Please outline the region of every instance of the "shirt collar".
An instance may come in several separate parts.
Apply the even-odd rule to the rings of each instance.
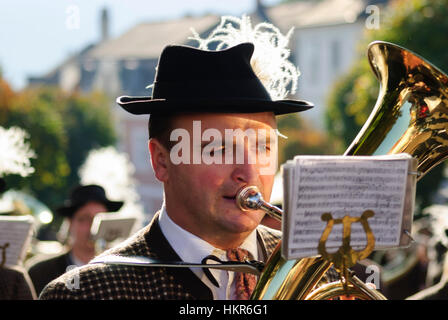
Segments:
[[[224,250],[216,248],[207,242],[177,225],[169,216],[164,205],[163,204],[159,218],[159,224],[162,231],[167,240],[172,247],[184,262],[201,263],[202,259],[208,255],[212,254],[223,260],[227,260],[227,258]],[[255,260],[258,260],[258,252],[256,230],[254,230],[245,240],[240,247],[249,251]]]

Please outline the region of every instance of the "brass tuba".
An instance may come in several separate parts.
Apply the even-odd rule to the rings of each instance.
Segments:
[[[380,92],[374,109],[363,127],[344,155],[367,155],[407,153],[418,160],[418,180],[430,170],[448,157],[448,77],[436,67],[417,55],[406,49],[391,43],[377,41],[370,44],[368,48],[368,58],[372,69],[380,84]],[[286,260],[281,257],[280,242],[269,259],[252,294],[252,299],[285,300],[328,299],[347,294],[339,282],[325,284],[317,289],[316,287],[332,264],[320,257],[305,258],[298,260]],[[247,210],[260,208],[278,218],[282,215],[259,196],[246,190],[244,197],[238,199],[239,205]],[[354,276],[349,283],[348,294],[363,299],[386,299],[382,294],[365,286],[366,285]]]

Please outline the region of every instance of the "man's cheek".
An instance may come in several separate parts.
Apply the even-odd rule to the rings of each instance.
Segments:
[[[258,170],[260,176],[274,176],[277,170],[277,154],[274,152],[270,152],[272,153],[268,153],[265,155],[259,156],[259,161],[260,165]]]
[[[216,191],[224,180],[222,177],[222,168],[218,165],[219,166],[213,165],[191,165],[188,171],[194,182],[194,186],[206,192]]]

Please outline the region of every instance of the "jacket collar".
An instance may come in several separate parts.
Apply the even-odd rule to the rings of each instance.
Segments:
[[[158,220],[160,212],[157,212],[150,223],[149,231],[145,235],[145,239],[150,252],[154,254],[154,256],[163,261],[180,261],[180,258],[169,244],[162,232],[159,225]],[[211,291],[189,268],[166,268],[168,274],[176,279],[183,287],[188,289],[195,298],[202,300],[208,300],[213,299]]]

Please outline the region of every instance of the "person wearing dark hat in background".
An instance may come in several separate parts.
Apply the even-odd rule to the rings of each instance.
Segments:
[[[178,261],[197,263],[207,262],[211,255],[220,260],[252,259],[264,261],[269,257],[281,237],[278,231],[259,225],[265,214],[261,210],[243,213],[236,205],[235,196],[240,188],[251,185],[258,186],[265,199],[269,200],[273,185],[277,156],[276,115],[304,111],[311,108],[312,104],[305,101],[280,99],[274,101],[253,70],[250,62],[254,51],[254,43],[242,43],[223,50],[211,51],[185,46],[172,45],[165,48],[159,59],[152,97],[120,97],[117,103],[131,114],[150,114],[149,125],[149,147],[151,162],[155,175],[164,185],[164,203],[160,211],[156,213],[151,223],[121,244],[100,255],[96,260],[113,256],[141,256],[154,258],[163,262]],[[41,294],[40,299],[248,299],[256,281],[253,275],[201,268],[147,267],[98,263],[92,263],[65,274],[48,285]],[[266,133],[258,135],[249,143],[219,140],[218,135],[225,136],[227,130],[244,132],[250,129]],[[244,160],[224,162],[226,152],[241,148]],[[194,153],[204,154],[204,150],[209,150],[209,156],[218,161],[210,163],[205,158],[194,160]],[[80,282],[76,289],[71,289],[66,286],[76,275]],[[262,161],[257,156],[260,149],[268,155],[268,161]],[[208,133],[213,133],[215,144],[207,144],[212,141],[211,137],[203,138]],[[196,145],[195,136],[203,139]],[[182,142],[186,148],[178,149]]]
[[[94,218],[98,213],[118,211],[124,203],[120,201],[112,201],[107,198],[104,189],[98,185],[77,186],[72,192],[70,198],[60,207],[56,209],[56,213],[68,219],[69,223],[69,238],[68,251],[62,254],[52,258],[39,261],[39,256],[36,261],[31,262],[28,271],[38,295],[48,283],[68,271],[68,267],[81,266],[87,263],[96,255],[95,248],[95,243],[91,240],[90,233],[91,226]]]

